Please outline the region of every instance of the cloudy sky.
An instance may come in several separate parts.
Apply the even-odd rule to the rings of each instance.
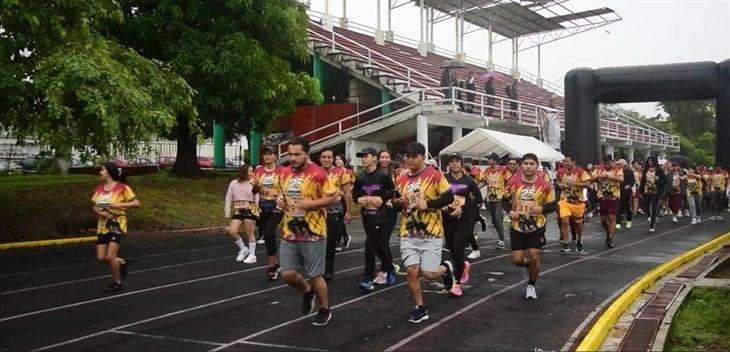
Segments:
[[[565,6],[575,11],[606,7],[613,9],[623,20],[608,26],[542,46],[542,78],[555,82],[561,82],[565,73],[574,67],[588,67],[595,68],[611,66],[656,64],[698,61],[720,61],[730,58],[730,0],[693,0],[677,1],[655,0],[571,0]],[[415,39],[419,38],[419,12],[414,2],[393,10],[393,29],[396,34]],[[347,0],[347,14],[350,21],[376,27],[376,0]],[[487,59],[487,32],[481,30],[466,36],[464,46],[467,56]],[[455,45],[454,22],[450,20],[435,25],[434,40],[437,46],[453,50]],[[537,49],[520,52],[519,68],[537,74]],[[500,65],[511,66],[510,43],[504,42],[494,47],[494,62]],[[655,103],[624,104],[647,115],[656,115]],[[342,0],[330,0],[330,12],[335,16],[342,16]],[[325,0],[311,0],[311,8],[324,12]],[[386,12],[387,0],[382,0],[383,28],[386,24]]]

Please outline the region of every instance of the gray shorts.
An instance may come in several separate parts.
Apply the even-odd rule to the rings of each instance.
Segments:
[[[424,272],[437,272],[441,263],[441,258],[443,238],[426,238],[422,239],[406,237],[400,239],[400,246],[401,256],[404,266],[407,267],[418,264]]]
[[[326,239],[314,241],[293,241],[281,240],[279,250],[279,262],[282,271],[295,270],[302,272],[308,278],[315,278],[324,274],[325,265]]]

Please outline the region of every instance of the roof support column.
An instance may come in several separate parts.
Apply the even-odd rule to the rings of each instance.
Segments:
[[[486,66],[486,68],[490,71],[494,69],[493,56],[493,30],[492,23],[490,23],[488,27],[488,60]]]
[[[385,33],[381,28],[381,0],[377,0],[376,4],[376,10],[377,14],[376,19],[377,26],[376,24],[375,42],[380,45],[384,45],[385,43]],[[388,10],[390,13],[390,6]]]
[[[541,74],[541,46],[539,43],[537,46],[537,82],[536,82],[539,87],[543,87],[543,82]]]
[[[343,15],[340,22],[340,26],[343,28],[348,28],[349,22],[347,16],[347,0],[342,0]]]
[[[327,30],[332,31],[333,29],[333,18],[330,13],[330,5],[329,0],[325,0],[325,9],[324,14],[322,20],[322,26]]]
[[[428,42],[427,23],[428,9],[424,7],[424,0],[419,0],[419,11],[420,15],[419,19],[420,31],[420,40],[418,46],[418,51],[423,57],[427,56],[428,52],[434,52],[435,48],[433,44]]]
[[[518,37],[512,38],[512,71],[511,73],[513,78],[518,79],[519,79],[519,47],[518,38],[516,38]]]

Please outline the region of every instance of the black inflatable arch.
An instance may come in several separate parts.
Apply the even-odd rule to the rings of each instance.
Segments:
[[[569,71],[565,77],[565,135],[567,151],[573,155],[579,163],[585,164],[599,162],[601,150],[599,111],[598,103],[648,102],[659,101],[716,99],[717,104],[716,117],[716,161],[726,167],[730,166],[730,58],[720,63],[710,62],[700,62],[660,65],[602,68],[594,70],[589,68],[579,68]]]

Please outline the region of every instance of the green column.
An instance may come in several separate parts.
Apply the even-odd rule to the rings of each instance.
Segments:
[[[325,76],[325,71],[324,64],[320,58],[319,54],[315,52],[313,55],[312,65],[313,63],[313,78],[319,81],[319,86],[320,92],[324,98],[324,101],[327,102],[328,101],[324,91],[326,91],[325,86],[326,81]]]
[[[214,121],[213,133],[214,151],[214,168],[225,168],[225,127],[223,121]]]
[[[251,130],[249,141],[249,145],[250,165],[259,165],[260,146],[262,142],[262,132],[255,130]]]
[[[393,99],[390,93],[385,87],[381,88],[381,104],[389,101]],[[381,115],[385,115],[390,113],[392,111],[391,104],[386,104],[388,105],[383,105],[381,108]]]

